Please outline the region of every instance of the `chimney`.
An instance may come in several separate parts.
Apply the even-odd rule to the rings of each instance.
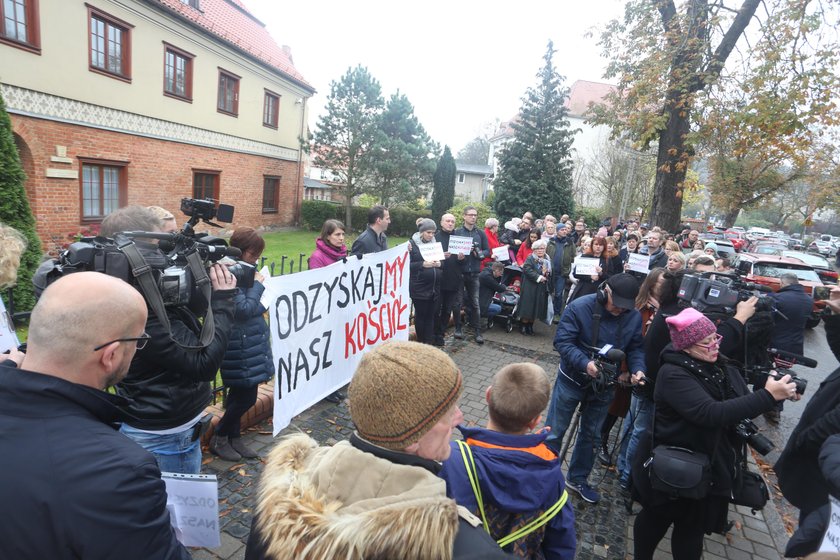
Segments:
[[[294,65],[294,62],[292,56],[291,47],[287,45],[282,45],[281,49],[288,58],[290,62]]]

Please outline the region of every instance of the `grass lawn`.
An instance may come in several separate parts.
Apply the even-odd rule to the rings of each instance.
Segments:
[[[299,262],[302,262],[305,270],[307,259],[315,249],[315,240],[318,236],[319,232],[302,229],[289,230],[263,234],[266,244],[263,256],[266,260],[266,266],[272,262],[276,263],[274,275],[279,275],[283,255],[287,256],[285,264],[285,274],[290,271],[290,260],[294,262],[294,271],[299,271]],[[407,238],[388,236],[389,248],[405,242]],[[346,237],[346,244],[349,249],[357,236],[354,234]],[[302,261],[300,254],[303,253]]]

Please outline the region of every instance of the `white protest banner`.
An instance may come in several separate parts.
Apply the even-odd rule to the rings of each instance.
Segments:
[[[462,254],[467,255],[471,252],[473,244],[473,240],[471,237],[459,236],[450,236],[448,247],[448,251],[452,254]]]
[[[218,497],[218,484],[216,475],[187,474],[162,472],[161,477],[165,484],[167,495],[167,508],[176,537],[184,546],[199,547],[220,547]]]
[[[641,273],[648,274],[650,258],[648,255],[644,255],[633,253],[628,254],[628,270]]]
[[[831,552],[836,553],[840,552],[840,501],[829,494],[831,508],[829,520],[827,528],[818,552]]]
[[[434,243],[422,243],[416,244],[424,260],[428,262],[437,261],[443,261],[445,258],[441,242],[436,242]]]
[[[579,257],[574,260],[574,273],[582,275],[593,275],[598,274],[596,267],[600,266],[600,260],[596,258],[586,257]]]
[[[502,245],[502,246],[492,249],[491,255],[495,260],[500,261],[510,261],[509,246],[507,245]]]
[[[292,418],[349,382],[363,353],[390,339],[407,340],[409,321],[409,263],[408,242],[389,250],[365,255],[360,259],[353,257],[326,267],[266,279],[264,285],[271,294],[271,304],[268,309],[270,318],[271,346],[277,375],[274,385],[273,430],[274,436],[288,425]]]
[[[10,314],[6,310],[3,300],[0,297],[0,353],[2,353],[12,349],[17,349],[20,344],[16,334]]]

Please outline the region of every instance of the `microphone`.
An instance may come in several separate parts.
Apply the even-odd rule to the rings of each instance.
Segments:
[[[800,355],[775,348],[768,348],[768,353],[776,356],[786,361],[812,368],[816,368],[819,364],[816,360]]]
[[[599,350],[598,354],[608,360],[617,363],[619,363],[625,359],[626,355],[622,350],[615,348],[610,344],[607,344]]]

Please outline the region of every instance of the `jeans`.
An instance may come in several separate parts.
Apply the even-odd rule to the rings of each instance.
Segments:
[[[225,412],[215,429],[214,433],[218,436],[230,437],[235,438],[240,437],[241,429],[241,418],[256,402],[258,391],[258,384],[251,387],[229,387],[228,394],[225,403]]]
[[[565,307],[568,297],[569,287],[567,284],[566,278],[557,278],[555,285],[555,289],[553,297],[553,304],[555,316],[559,318]]]
[[[463,273],[464,287],[464,295],[463,302],[466,309],[469,325],[473,327],[478,333],[480,330],[480,325],[479,321],[480,317],[479,296],[479,282],[478,273]]]
[[[487,319],[495,317],[501,310],[501,305],[494,303],[490,303],[486,311],[486,315]]]
[[[437,316],[435,324],[435,337],[443,337],[449,323],[450,316],[454,311],[454,323],[456,328],[460,328],[461,324],[461,315],[460,311],[461,305],[461,288],[454,290],[442,290],[440,295]]]
[[[576,408],[581,405],[581,414],[575,447],[568,468],[568,480],[575,484],[585,484],[594,464],[595,449],[600,443],[600,430],[613,397],[613,391],[603,391],[597,394],[589,387],[581,387],[566,378],[562,372],[558,373],[552,393],[546,424],[552,428],[546,442],[556,449],[560,449],[566,432],[570,425]]]
[[[655,405],[651,399],[637,397],[634,393],[631,400],[631,405],[624,423],[621,436],[621,445],[618,458],[617,467],[620,477],[620,483],[626,487],[629,483],[633,459],[641,436],[652,428]]]
[[[149,433],[137,430],[123,423],[120,431],[152,454],[155,458],[162,472],[171,472],[187,474],[200,474],[202,456],[199,439],[191,440],[195,429],[191,428],[178,433],[162,435]]]

